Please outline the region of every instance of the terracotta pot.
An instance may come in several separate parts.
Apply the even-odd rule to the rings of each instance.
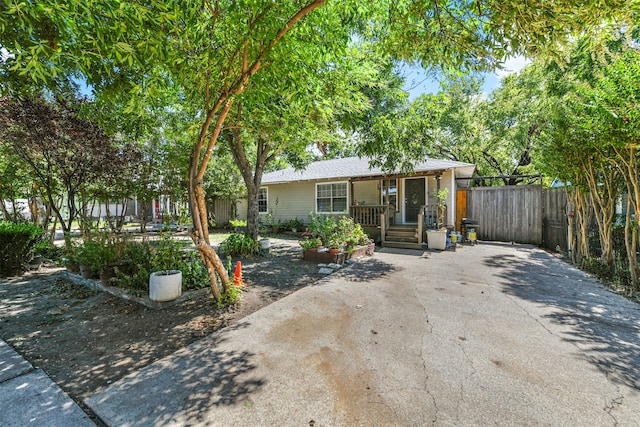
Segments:
[[[336,254],[340,252],[340,249],[334,248],[330,248],[329,251],[329,253],[334,254]]]

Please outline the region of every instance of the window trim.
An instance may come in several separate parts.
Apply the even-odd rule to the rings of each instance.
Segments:
[[[268,187],[260,187],[257,194],[258,211],[259,215],[268,214],[269,212],[269,194]],[[266,202],[266,210],[264,211],[260,211],[260,192],[261,190],[265,190],[266,194],[265,200]]]
[[[341,214],[349,214],[349,181],[330,181],[328,182],[316,182],[315,187],[314,210],[316,214],[332,215]],[[341,211],[334,211],[330,212],[318,211],[318,185],[331,185],[333,184],[344,184],[346,192],[346,201],[345,210]],[[331,198],[333,201],[333,193]],[[333,208],[333,202],[332,205]]]

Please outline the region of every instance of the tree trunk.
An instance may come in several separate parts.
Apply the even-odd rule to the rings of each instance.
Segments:
[[[229,284],[229,279],[228,274],[223,264],[218,255],[210,245],[207,218],[206,203],[201,179],[199,181],[193,172],[197,172],[199,155],[194,151],[191,162],[189,186],[189,200],[194,228],[191,236],[205,266],[209,274],[211,290],[214,298],[220,302],[222,293],[227,291]],[[217,275],[219,276],[222,287],[222,292],[218,285]]]

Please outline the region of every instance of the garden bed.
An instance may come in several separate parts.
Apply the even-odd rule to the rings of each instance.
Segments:
[[[91,289],[100,292],[105,292],[124,300],[134,302],[145,307],[152,309],[162,309],[206,293],[212,292],[209,288],[200,289],[195,291],[189,291],[185,292],[179,297],[171,301],[160,302],[150,300],[148,296],[141,297],[130,294],[127,290],[116,286],[106,286],[97,280],[83,278],[82,276],[72,273],[67,270],[62,270],[61,274],[64,278],[74,283],[86,286]]]
[[[328,264],[333,263],[341,265],[347,260],[353,258],[357,258],[365,256],[373,256],[375,249],[375,243],[371,243],[367,245],[356,247],[352,252],[345,252],[333,253],[315,250],[312,249],[303,251],[303,259],[309,261]]]

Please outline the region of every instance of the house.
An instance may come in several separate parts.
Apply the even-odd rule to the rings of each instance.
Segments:
[[[295,218],[308,221],[310,213],[321,215],[350,215],[375,239],[387,246],[419,247],[423,240],[423,230],[436,224],[437,193],[442,189],[449,189],[446,201],[446,226],[454,229],[459,221],[456,217],[456,188],[467,186],[475,170],[475,165],[455,161],[430,159],[416,165],[412,174],[386,173],[380,169],[370,167],[368,158],[353,157],[314,162],[301,172],[291,168],[264,174],[258,196],[259,212],[263,214],[271,214],[274,222]]]

